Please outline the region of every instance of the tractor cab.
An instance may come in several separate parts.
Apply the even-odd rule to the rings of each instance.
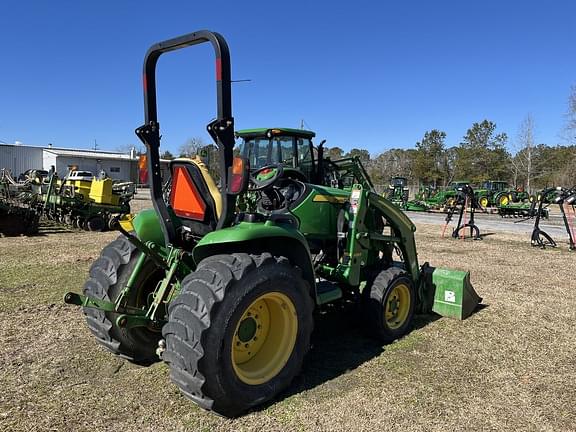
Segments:
[[[501,192],[508,191],[510,188],[509,184],[505,181],[498,181],[490,180],[483,183],[482,188],[492,192]]]
[[[235,149],[235,153],[248,160],[252,173],[267,166],[280,164],[283,168],[283,176],[308,183],[350,190],[354,184],[361,184],[365,189],[374,190],[374,187],[366,171],[358,157],[350,157],[334,160],[323,157],[323,140],[318,146],[314,146],[312,140],[315,135],[313,131],[285,128],[276,128],[268,129],[263,128],[259,129],[250,129],[237,131],[235,135],[242,141]]]
[[[317,177],[317,150],[313,147],[312,139],[315,135],[313,131],[285,128],[260,128],[236,131],[236,137],[242,140],[236,152],[249,161],[251,170],[257,170],[269,165],[282,165],[285,176],[308,182],[314,181]]]
[[[400,177],[396,176],[398,177],[392,177],[390,181],[390,186],[393,188],[400,187],[402,188],[407,187],[407,179],[404,177]]]

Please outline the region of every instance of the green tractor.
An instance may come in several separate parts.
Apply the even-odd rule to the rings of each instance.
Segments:
[[[129,361],[146,366],[161,359],[169,365],[171,378],[182,393],[202,407],[225,416],[236,416],[271,399],[287,387],[299,372],[309,348],[316,309],[345,298],[359,303],[367,329],[384,344],[400,338],[410,330],[414,314],[434,311],[442,315],[462,319],[471,314],[480,301],[469,281],[469,272],[431,268],[418,262],[412,222],[394,205],[359,182],[346,189],[318,184],[330,174],[324,172],[324,163],[305,132],[291,133],[297,139],[275,140],[287,132],[273,129],[239,133],[245,141],[235,152],[234,120],[232,116],[230,59],[227,44],[220,34],[201,30],[151,46],[144,61],[145,124],[135,131],[147,148],[154,210],[144,210],[136,215],[130,232],[118,225],[121,236],[105,247],[90,269],[82,294],[66,293],[65,302],[82,306],[88,327],[102,347]],[[163,190],[160,174],[160,132],[156,107],[156,62],[163,53],[207,42],[214,48],[216,60],[217,115],[207,127],[219,150],[219,187],[200,159],[177,159],[171,162],[171,186]],[[258,148],[244,149],[257,141],[256,136],[265,136]]]
[[[428,211],[429,207],[426,203],[420,200],[409,200],[409,193],[408,180],[406,177],[396,176],[391,178],[387,195],[387,199],[403,210],[412,211]]]
[[[510,203],[519,203],[517,202],[532,200],[528,193],[521,189],[522,188],[515,189],[510,186],[508,182],[497,180],[488,180],[482,184],[481,188],[475,190],[476,196],[481,207],[485,208],[489,206],[498,206],[496,207],[506,206]]]
[[[407,178],[399,176],[395,176],[390,179],[389,187],[387,196],[388,200],[392,201],[393,203],[402,208],[408,202],[409,196],[409,191],[408,182]]]

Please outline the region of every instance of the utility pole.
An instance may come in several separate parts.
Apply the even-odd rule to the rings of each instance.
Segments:
[[[92,149],[97,150],[98,150],[97,144],[97,140],[95,138],[94,140],[94,148]]]

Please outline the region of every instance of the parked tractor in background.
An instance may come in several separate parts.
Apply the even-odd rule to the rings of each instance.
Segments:
[[[395,176],[390,179],[390,182],[386,197],[389,200],[398,207],[403,210],[410,211],[427,211],[429,207],[421,200],[409,200],[409,192],[408,179],[400,176]]]
[[[202,407],[226,416],[236,416],[271,399],[287,387],[299,371],[310,346],[315,310],[343,299],[359,303],[367,330],[386,344],[408,333],[415,313],[436,313],[461,319],[471,314],[480,300],[470,283],[468,272],[434,268],[418,262],[412,221],[389,201],[372,191],[355,164],[343,179],[338,176],[347,169],[326,171],[324,160],[305,133],[272,128],[251,133],[239,132],[244,142],[236,150],[231,101],[231,76],[228,46],[220,34],[201,30],[151,46],[144,60],[145,123],[135,131],[147,148],[153,208],[136,214],[130,231],[118,226],[122,235],[104,248],[99,258],[92,264],[82,295],[67,292],[65,302],[82,306],[88,327],[102,346],[124,359],[146,365],[162,359],[168,363],[171,377],[182,393]],[[170,163],[172,182],[164,190],[160,176],[160,133],[156,104],[156,63],[162,54],[208,41],[215,51],[217,114],[207,128],[218,148],[220,188],[200,159],[176,159]],[[350,187],[338,188],[343,180],[352,182]]]
[[[515,203],[529,200],[529,194],[521,188],[513,189],[507,181],[489,180],[484,182],[481,187],[476,189],[475,192],[478,202],[482,208],[486,208],[490,206],[497,206],[495,207],[505,206],[511,203]]]
[[[408,201],[409,197],[409,193],[408,180],[404,177],[396,176],[391,178],[386,198],[391,201],[398,206],[401,207]]]

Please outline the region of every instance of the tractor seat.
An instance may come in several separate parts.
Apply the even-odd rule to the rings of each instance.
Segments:
[[[176,215],[180,218],[182,225],[188,228],[195,235],[202,236],[215,229],[218,220],[222,211],[222,201],[221,194],[206,166],[198,156],[191,158],[178,158],[170,162],[172,185],[170,195],[170,204]]]

